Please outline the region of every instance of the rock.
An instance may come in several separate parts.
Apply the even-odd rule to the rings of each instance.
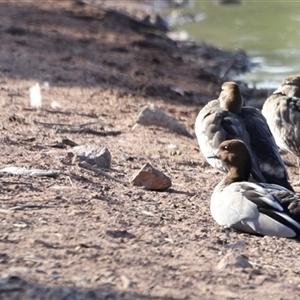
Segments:
[[[187,130],[172,117],[164,112],[164,111],[155,105],[154,104],[150,104],[142,108],[137,117],[136,122],[138,124],[140,124],[146,126],[156,126],[160,127],[167,128],[181,135],[182,135],[186,136],[190,138],[194,138]]]
[[[121,275],[120,278],[123,285],[123,288],[128,289],[126,288],[130,287],[131,283],[131,280],[125,275]]]
[[[172,183],[170,178],[160,171],[151,166],[148,162],[133,176],[132,181],[133,185],[138,186],[143,186],[145,189],[150,190],[155,190],[160,191],[165,190],[171,187]]]
[[[69,150],[68,151],[67,153],[72,155],[73,154],[81,161],[85,161],[91,165],[93,166],[96,165],[97,167],[109,169],[111,164],[111,154],[108,148],[102,146],[92,145],[83,145],[81,146],[77,146]]]
[[[222,258],[217,267],[217,269],[226,269],[245,268],[252,268],[252,265],[251,265],[246,257],[238,253],[234,252],[231,252],[227,254]]]

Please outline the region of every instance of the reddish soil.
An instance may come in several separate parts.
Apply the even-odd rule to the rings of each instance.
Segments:
[[[0,64],[1,168],[9,166],[62,170],[61,174],[56,178],[1,175],[0,220],[0,299],[230,299],[296,299],[300,297],[299,243],[294,240],[250,236],[222,229],[212,220],[209,210],[210,194],[223,175],[215,171],[206,163],[198,149],[196,140],[178,135],[163,128],[139,126],[132,130],[138,110],[147,103],[154,103],[176,119],[192,133],[195,117],[203,104],[217,96],[222,81],[213,75],[227,66],[228,54],[201,43],[199,47],[177,44],[160,34],[144,29],[137,30],[132,24],[92,7],[76,6],[74,2],[60,1],[26,2],[2,1],[0,5],[0,35],[1,39]],[[63,139],[69,139],[80,145],[95,144],[107,146],[112,153],[112,166],[108,173],[119,180],[129,183],[133,174],[148,162],[172,178],[173,186],[165,192],[155,192],[117,182],[82,168],[76,163],[67,163]],[[253,268],[217,268],[219,262],[229,251],[246,255]],[[38,110],[31,109],[29,103],[29,87],[40,81],[44,105]],[[59,129],[92,122],[91,128],[100,132],[103,136],[87,133],[61,133]],[[294,158],[286,156],[286,160],[292,164],[289,171],[292,182],[298,176]],[[168,144],[176,144],[182,154],[173,156],[169,153]],[[186,92],[183,97],[170,89],[177,86]],[[50,108],[53,100],[60,104],[60,108]],[[109,131],[121,131],[121,135],[109,136]]]

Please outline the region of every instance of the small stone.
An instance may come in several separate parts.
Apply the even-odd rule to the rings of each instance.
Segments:
[[[220,260],[220,261],[217,267],[217,269],[226,269],[245,268],[252,268],[252,266],[249,262],[247,258],[243,255],[239,254],[235,252],[231,252],[227,254]]]
[[[111,154],[108,148],[102,146],[92,145],[83,145],[81,146],[77,146],[69,150],[68,149],[68,154],[73,153],[79,161],[85,161],[91,165],[93,166],[95,165],[100,168],[102,168],[109,169],[111,164]]]
[[[129,286],[130,288],[131,282],[131,280],[125,275],[121,275],[120,278],[122,282],[124,290],[125,288],[126,290]]]
[[[132,181],[133,185],[138,186],[143,186],[145,189],[150,190],[155,190],[160,191],[165,190],[171,187],[172,183],[170,178],[160,171],[151,166],[148,162],[133,176]]]
[[[141,109],[137,117],[136,122],[138,124],[140,124],[146,126],[154,126],[166,128],[175,132],[178,134],[186,136],[190,138],[194,138],[184,127],[184,126],[180,124],[171,116],[167,114],[161,109],[155,105],[153,104],[149,104]]]

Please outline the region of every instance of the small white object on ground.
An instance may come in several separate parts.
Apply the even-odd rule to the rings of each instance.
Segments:
[[[39,83],[36,83],[36,84],[29,88],[30,96],[30,106],[34,108],[38,108],[42,106],[42,99],[40,87]]]
[[[33,169],[28,169],[24,167],[15,167],[11,166],[13,167],[8,167],[1,169],[0,170],[0,174],[3,173],[8,173],[16,175],[26,175],[38,177],[45,177],[43,176],[50,177],[56,177],[62,172],[59,170],[51,170]]]
[[[51,108],[55,109],[63,107],[59,104],[59,103],[53,100],[51,104]]]

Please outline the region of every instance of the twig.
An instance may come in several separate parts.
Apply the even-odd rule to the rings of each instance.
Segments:
[[[59,142],[51,145],[49,146],[53,148],[57,148],[64,149],[68,147],[66,146],[70,146],[73,147],[78,146],[78,144],[68,139],[62,139],[62,142]]]
[[[46,112],[54,114],[60,114],[69,115],[73,115],[75,114],[80,116],[92,118],[96,118],[97,120],[98,116],[96,114],[90,113],[91,114],[79,113],[70,111],[66,111],[56,110],[45,109]]]
[[[58,123],[53,123],[43,122],[35,120],[33,121],[35,122],[33,123],[42,125],[46,127],[63,126],[74,127],[78,127],[80,128],[85,127],[89,125],[100,124],[103,126],[107,124],[104,123],[106,122],[100,120],[95,122],[91,122],[80,124],[76,124]],[[108,124],[107,125],[111,125],[112,124]]]
[[[116,136],[122,133],[121,131],[98,131],[86,126],[88,126],[97,124],[101,124],[102,126],[106,125],[110,125],[111,127],[111,124],[106,124],[105,125],[103,121],[90,122],[81,124],[74,124],[54,123],[42,122],[34,120],[34,124],[39,124],[49,128],[60,126],[62,127],[58,128],[56,132],[60,133],[64,133],[85,134],[92,134],[100,136]],[[66,128],[68,127],[77,127],[75,128]]]
[[[127,186],[129,184],[126,182],[121,180],[114,177],[110,175],[104,171],[99,169],[99,168],[94,167],[88,163],[84,161],[81,162],[80,161],[78,165],[82,168],[92,171],[98,174],[99,175],[105,176],[107,178],[123,184],[123,185]]]
[[[73,141],[69,139],[66,138],[62,140],[62,142],[65,146],[66,145],[73,147],[78,146],[78,144]]]
[[[119,131],[98,131],[87,127],[88,128],[61,128],[57,129],[57,132],[60,133],[69,133],[88,134],[92,134],[100,136],[116,136],[121,134],[123,132]]]
[[[270,268],[276,270],[280,269],[285,270],[291,270],[295,272],[292,268],[283,267],[275,266],[268,264],[262,261],[258,262],[257,262],[250,260],[249,261],[250,264],[255,266],[262,267]]]
[[[0,183],[6,184],[10,185],[8,184],[24,185],[30,185],[28,186],[32,187],[34,186],[30,183],[26,182],[21,182],[15,181],[17,182],[9,181],[2,181],[1,179]]]
[[[14,210],[12,211],[19,210],[24,210],[28,208],[31,209],[35,209],[52,208],[56,206],[51,205],[53,206],[48,205],[38,204],[22,204],[24,205],[13,206],[15,207],[10,207],[9,210]]]
[[[71,186],[74,187],[74,185],[69,175],[68,177],[67,177],[69,181]]]
[[[97,121],[95,122],[91,122],[80,124],[77,126],[81,128],[86,127],[90,125],[101,124],[103,126],[107,125],[109,126],[113,126],[110,124],[105,124],[105,122],[101,121]]]
[[[55,123],[39,122],[41,121],[34,120],[34,124],[37,124],[42,125],[46,127],[62,126],[79,126],[77,125],[68,124],[64,123]]]
[[[32,183],[22,182],[15,181],[17,182],[9,181],[2,181],[1,179],[0,183],[1,185],[1,183],[5,185],[24,185],[29,186],[30,189],[35,191],[42,192],[42,190],[38,188],[34,187]]]
[[[0,174],[5,173],[7,173],[17,175],[27,175],[35,177],[44,177],[44,176],[48,177],[52,177],[56,178],[61,172],[60,170],[49,170],[33,169],[29,170],[23,167],[7,167],[3,169],[0,169]]]
[[[0,213],[11,214],[12,212],[12,211],[8,209],[4,209],[0,208]]]

